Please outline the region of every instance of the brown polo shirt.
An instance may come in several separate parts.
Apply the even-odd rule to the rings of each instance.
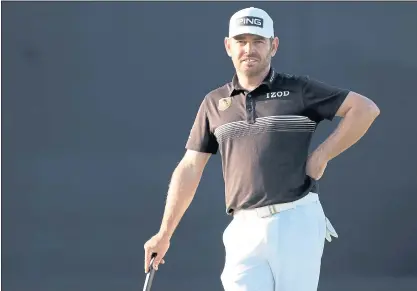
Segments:
[[[226,212],[232,215],[234,210],[254,208],[272,204],[294,201],[313,191],[317,192],[317,181],[306,175],[306,163],[311,139],[318,123],[325,119],[331,120],[350,91],[331,86],[304,76],[296,76],[278,73],[272,68],[261,85],[249,93],[241,88],[235,75],[232,81],[208,93],[203,100],[200,106],[185,149],[215,154],[220,150],[225,184]]]

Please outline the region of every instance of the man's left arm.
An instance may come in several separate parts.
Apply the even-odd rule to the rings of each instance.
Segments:
[[[342,117],[342,118],[334,132],[314,151],[327,161],[330,161],[356,143],[368,130],[380,113],[378,106],[373,101],[366,97],[357,93],[350,91],[336,113],[336,116]]]
[[[336,116],[343,117],[334,132],[309,156],[306,167],[307,174],[317,180],[321,178],[328,162],[346,150],[357,142],[368,130],[374,121],[380,113],[379,109],[373,101],[366,97],[350,90],[339,88],[308,77],[302,78],[303,85],[303,92],[304,114],[314,121],[319,122],[324,119],[331,120]]]

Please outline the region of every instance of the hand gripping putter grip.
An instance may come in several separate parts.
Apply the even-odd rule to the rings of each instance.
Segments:
[[[143,291],[150,291],[152,286],[152,284],[155,274],[155,270],[153,267],[153,263],[157,254],[155,253],[153,253],[151,259],[148,274],[147,272],[145,282],[144,284]]]

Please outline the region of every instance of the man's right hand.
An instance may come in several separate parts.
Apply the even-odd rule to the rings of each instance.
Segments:
[[[170,241],[169,238],[159,233],[155,235],[145,243],[144,247],[145,253],[145,266],[144,264],[145,273],[149,272],[149,268],[150,262],[152,258],[152,254],[156,253],[157,254],[154,260],[153,264],[153,268],[158,271],[158,266],[160,263],[163,264],[165,263],[164,259],[163,259],[170,245]]]

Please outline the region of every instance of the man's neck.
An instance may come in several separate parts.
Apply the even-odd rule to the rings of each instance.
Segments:
[[[270,70],[270,66],[269,65],[266,69],[256,76],[249,77],[238,72],[236,73],[238,78],[238,81],[241,87],[246,90],[251,91],[255,89],[261,84],[268,74]]]

